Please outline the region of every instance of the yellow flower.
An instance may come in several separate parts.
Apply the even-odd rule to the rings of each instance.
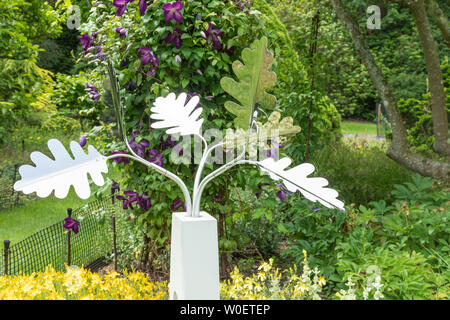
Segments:
[[[319,276],[318,282],[320,286],[324,286],[326,283],[325,279],[322,275],[320,278]]]

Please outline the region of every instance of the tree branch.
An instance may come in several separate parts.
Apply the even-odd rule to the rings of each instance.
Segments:
[[[450,47],[450,27],[447,18],[444,14],[439,6],[439,4],[434,0],[426,0],[425,3],[425,7],[426,5],[427,12],[430,16],[435,22],[441,31],[441,32],[448,47]]]
[[[393,139],[392,143],[387,152],[387,155],[397,162],[414,171],[426,176],[437,178],[447,178],[450,171],[450,163],[435,161],[413,153],[410,151],[406,137],[406,131],[402,121],[401,115],[394,97],[392,90],[387,83],[386,79],[381,69],[376,62],[373,56],[369,50],[365,38],[361,33],[358,25],[347,11],[341,0],[331,0],[332,4],[337,15],[346,28],[351,37],[353,43],[365,66],[378,93],[386,108],[392,129]]]
[[[447,142],[448,136],[448,121],[446,109],[446,97],[443,83],[443,79],[437,47],[433,37],[433,33],[426,14],[424,0],[410,1],[409,8],[415,22],[418,32],[419,38],[423,53],[429,80],[431,99],[433,130],[435,141],[433,148],[437,152],[446,155],[450,155],[450,147]]]

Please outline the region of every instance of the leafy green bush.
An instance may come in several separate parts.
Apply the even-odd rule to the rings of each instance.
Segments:
[[[386,156],[385,151],[385,146],[378,142],[374,142],[367,140],[349,140],[328,145],[312,154],[311,161],[317,168],[317,173],[326,178],[335,189],[339,191],[340,197],[345,203],[349,205],[353,203],[357,206],[368,203],[371,201],[384,200],[388,202],[394,199],[391,191],[395,184],[399,184],[410,180],[412,173]]]
[[[430,100],[431,95],[429,92],[422,95],[422,99],[399,99],[398,106],[401,113],[408,133],[407,140],[414,151],[422,153],[428,156],[432,156],[434,139],[432,118]],[[447,115],[450,122],[450,65],[447,55],[441,65],[446,96],[446,103]]]
[[[289,240],[289,248],[281,253],[282,256],[291,259],[298,265],[303,259],[302,250],[307,250],[311,266],[319,268],[330,281],[340,281],[336,274],[336,260],[335,250],[337,243],[344,241],[346,222],[346,213],[339,210],[329,209],[320,205],[312,204],[308,201],[294,195],[290,195],[289,206],[285,214],[285,222],[282,227]]]
[[[394,245],[388,246],[375,247],[368,242],[361,242],[367,240],[356,237],[352,234],[349,242],[341,244],[338,248],[338,270],[343,273],[344,279],[351,278],[356,284],[357,291],[362,295],[361,281],[367,276],[367,270],[373,269],[377,269],[384,285],[383,292],[384,298],[389,299],[429,299],[444,298],[448,295],[445,291],[449,281],[443,275],[434,272],[430,264],[423,254],[414,251],[410,252],[401,250]]]
[[[96,101],[92,99],[87,92],[87,84],[88,84],[100,87],[101,83],[100,75],[90,72],[88,76],[85,72],[81,71],[78,74],[74,75],[57,74],[51,97],[52,102],[56,105],[59,116],[60,115],[77,119],[82,127],[85,128],[99,124],[101,117],[105,112],[106,107],[102,100]]]

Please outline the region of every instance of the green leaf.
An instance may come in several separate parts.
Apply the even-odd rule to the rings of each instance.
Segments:
[[[273,109],[276,103],[276,98],[272,95],[265,92],[265,90],[273,86],[276,81],[276,74],[268,70],[273,63],[273,54],[267,50],[267,38],[263,37],[262,39],[254,41],[250,48],[247,48],[242,51],[242,59],[244,63],[240,61],[235,61],[232,66],[233,70],[240,82],[237,82],[231,78],[225,77],[221,79],[220,84],[225,91],[237,100],[240,104],[229,100],[225,104],[225,108],[236,116],[234,123],[237,128],[247,129],[256,104],[258,103],[264,108],[269,109]]]

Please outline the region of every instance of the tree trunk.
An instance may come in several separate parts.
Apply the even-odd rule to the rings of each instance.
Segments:
[[[434,0],[426,0],[425,4],[427,9],[428,13],[435,22],[441,31],[441,32],[448,47],[450,47],[450,27],[448,21],[446,17],[439,6],[439,4]]]
[[[388,84],[382,71],[375,61],[373,56],[369,50],[364,37],[360,32],[358,25],[347,11],[341,0],[331,0],[332,4],[337,15],[346,28],[351,37],[353,43],[365,66],[378,93],[386,108],[392,129],[393,141],[387,152],[389,157],[413,171],[417,172],[423,175],[435,178],[447,178],[450,171],[450,163],[435,161],[413,153],[410,151],[406,137],[406,131],[392,91]]]
[[[410,11],[415,21],[419,36],[419,38],[423,52],[429,79],[431,99],[433,130],[435,139],[434,150],[439,153],[446,155],[450,155],[450,147],[447,142],[448,136],[448,121],[446,109],[446,97],[443,83],[443,79],[437,47],[433,37],[433,33],[427,17],[423,0],[418,0],[414,1],[410,1]]]

